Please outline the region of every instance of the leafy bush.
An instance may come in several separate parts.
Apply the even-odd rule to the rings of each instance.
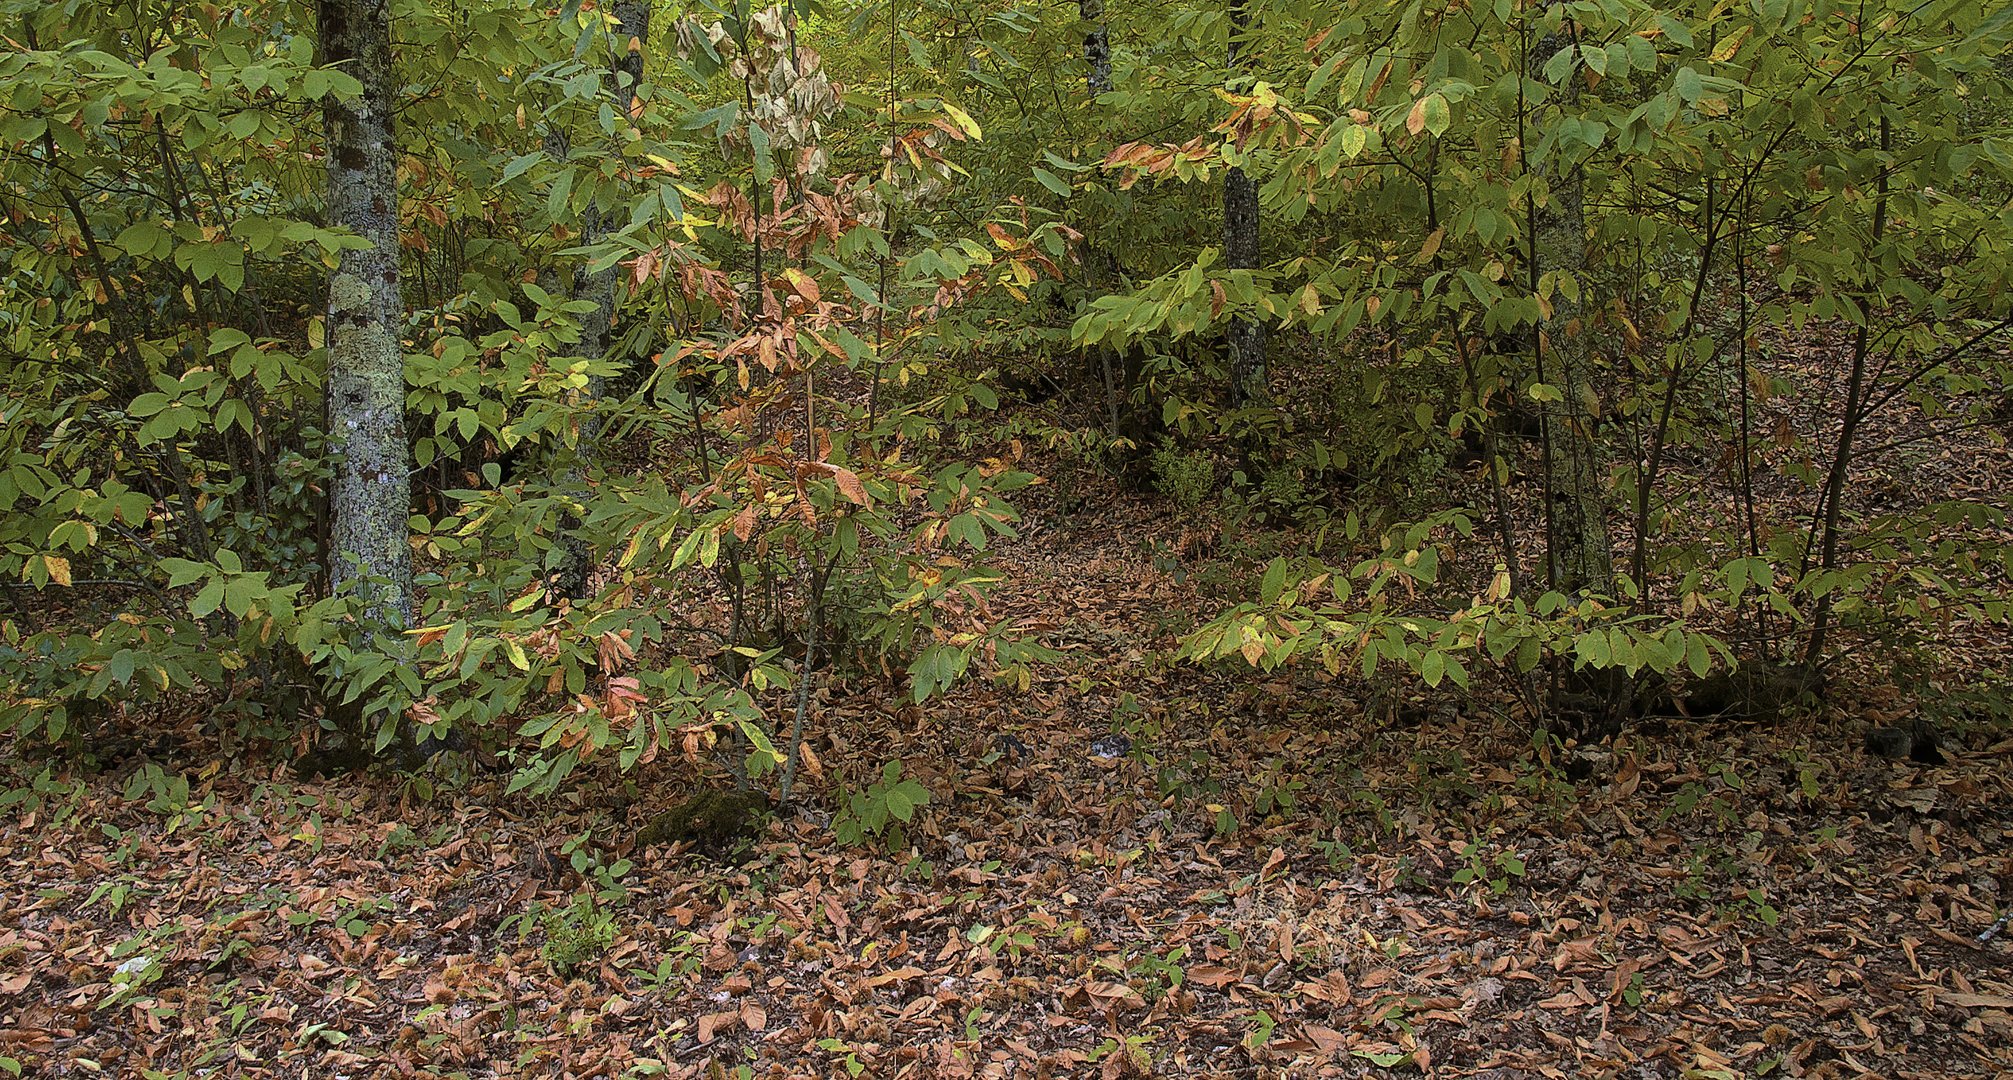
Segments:
[[[1194,510],[1215,495],[1215,464],[1206,453],[1182,449],[1171,443],[1164,442],[1151,453],[1149,462],[1158,490],[1185,510]]]

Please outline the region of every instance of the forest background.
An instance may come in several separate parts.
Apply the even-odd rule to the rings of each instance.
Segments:
[[[739,2],[350,0],[219,5],[0,1],[0,380],[0,728],[8,739],[8,846],[27,865],[2,950],[37,959],[8,995],[0,1069],[112,1051],[169,1074],[364,1052],[473,1067],[584,1037],[525,1027],[516,988],[461,1016],[442,972],[503,963],[513,933],[563,999],[619,1026],[641,995],[708,1003],[706,1017],[601,1047],[606,1071],[750,1068],[1096,1068],[1114,1072],[1589,1067],[1810,1072],[1892,1053],[2005,1066],[2007,987],[1977,984],[2006,881],[2008,344],[2013,342],[2013,12],[1961,0],[1401,3],[1353,0]],[[477,843],[531,888],[480,891],[483,931],[407,962],[422,1005],[382,1030],[287,1027],[253,1052],[270,1001],[225,1020],[289,935],[367,957],[405,926],[365,887],[128,904],[178,832],[316,877],[330,828],[355,829],[377,868],[463,889],[429,860]],[[1658,961],[1627,955],[1622,877],[1645,872],[1680,889],[1670,908],[1746,959],[1757,934],[1819,968],[1836,957],[1778,925],[1793,896],[1815,928],[1913,904],[1955,957],[1924,967],[1920,932],[1882,985],[1944,1018],[1855,1013],[1837,1038],[1783,1027],[1784,1001],[1751,1002],[1752,1037],[1687,1034],[1673,1005],[1646,1046],[1608,1023],[1656,998]],[[913,887],[956,916],[938,961],[1007,995],[953,993],[961,1022],[928,1039],[791,998],[817,977],[762,986],[738,972],[784,917],[794,949],[830,933],[867,991],[916,980],[881,907]],[[1430,1013],[1519,1032],[1513,1008],[1414,949],[1462,911],[1546,925],[1547,979],[1587,962],[1554,1012],[1598,1008],[1598,1027],[1434,1043]],[[1158,859],[1166,882],[1223,870],[1130,931],[1039,907],[1003,919],[994,890],[1104,875],[1124,907]],[[631,901],[655,846],[730,858],[653,891],[685,939]],[[819,873],[874,914],[881,959],[817,901]],[[1051,1004],[1096,1038],[1029,1016],[1037,963],[1074,980]],[[1235,913],[1207,949],[1166,938],[1221,903]],[[1600,908],[1601,956],[1552,953]],[[1892,840],[1877,897],[1846,888]],[[519,833],[469,822],[500,811],[548,823]],[[1796,861],[1839,894],[1779,881]],[[58,873],[65,835],[94,852]]]

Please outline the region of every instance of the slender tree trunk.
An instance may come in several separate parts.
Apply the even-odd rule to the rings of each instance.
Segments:
[[[613,32],[613,55],[608,79],[621,131],[632,123],[632,113],[644,71],[650,16],[649,0],[620,0],[611,7],[616,23]],[[574,297],[594,302],[596,309],[586,315],[582,331],[581,354],[596,359],[606,354],[615,315],[617,268],[613,266],[591,274],[583,268],[575,277]],[[583,227],[583,244],[596,244],[616,230],[618,215],[613,209],[590,205]],[[599,432],[599,418],[590,413],[582,422],[583,445]],[[590,398],[598,401],[605,389],[604,378],[592,377],[588,389]]]
[[[1259,208],[1257,186],[1241,167],[1233,167],[1226,171],[1223,187],[1224,241],[1226,267],[1232,270],[1257,268],[1260,264]],[[1231,374],[1231,395],[1234,406],[1265,398],[1267,382],[1266,354],[1268,331],[1266,324],[1257,320],[1234,319],[1228,330]],[[1234,72],[1245,59],[1242,40],[1250,20],[1244,0],[1233,0],[1230,10],[1228,65]]]
[[[1845,406],[1836,449],[1828,472],[1822,499],[1820,570],[1830,571],[1838,568],[1844,489],[1850,470],[1858,427],[1867,412],[1867,364],[1872,303],[1863,305],[1862,318],[1855,332]],[[1814,670],[1822,663],[1831,621],[1833,595],[1828,591],[1818,600],[1803,660],[1804,667]],[[1888,198],[1888,180],[1884,170],[1879,177],[1871,231],[1875,259],[1885,232]],[[1885,115],[1880,119],[1879,146],[1884,155],[1891,147],[1891,129]]]
[[[614,19],[611,66],[607,77],[617,116],[618,133],[628,130],[644,68],[650,16],[649,0],[619,0],[611,8]],[[583,315],[579,353],[591,359],[603,359],[608,354],[617,305],[617,267],[590,272],[584,265],[574,273],[572,296],[593,303],[595,309]],[[578,522],[568,521],[564,564],[556,576],[555,591],[571,599],[581,599],[587,592],[591,570],[591,553],[584,539],[577,534]],[[585,392],[590,408],[579,420],[578,460],[584,462],[594,455],[603,420],[597,411],[606,393],[606,377],[591,375]],[[618,228],[618,210],[593,204],[587,208],[582,225],[582,245],[596,245]],[[583,487],[581,466],[576,465],[568,477],[570,488]],[[628,137],[618,134],[617,155]]]
[[[1598,406],[1593,377],[1591,306],[1559,290],[1552,291],[1550,315],[1540,321],[1535,338],[1539,381],[1557,389],[1558,399],[1541,402],[1544,447],[1549,469],[1548,574],[1553,587],[1569,595],[1588,590],[1604,592],[1613,588],[1614,578],[1602,464],[1594,430]],[[1583,168],[1554,160],[1538,165],[1548,193],[1545,203],[1532,207],[1531,238],[1533,284],[1552,272],[1571,276],[1583,291],[1590,289],[1583,201]],[[1530,58],[1530,78],[1540,83],[1546,62],[1561,49],[1572,47],[1569,24],[1540,40]],[[1579,80],[1576,72],[1559,91],[1559,106],[1570,111],[1579,101]]]
[[[405,390],[401,336],[404,312],[399,286],[398,205],[393,134],[393,84],[389,0],[318,0],[317,11],[323,63],[339,65],[363,85],[360,95],[346,100],[331,95],[326,102],[330,218],[368,242],[369,248],[345,250],[330,281],[327,333],[328,375],[326,405],[329,434],[339,454],[331,501],[330,579],[332,592],[354,591],[364,600],[364,631],[400,632],[412,618],[412,570],[408,528],[410,452],[405,429]]]
[[[1083,57],[1086,67],[1086,90],[1090,105],[1095,106],[1097,96],[1111,89],[1111,66],[1104,0],[1079,0],[1079,17],[1087,26],[1083,40]],[[1126,437],[1124,417],[1130,408],[1131,387],[1121,378],[1115,347],[1108,342],[1095,346],[1095,356],[1105,388],[1107,421],[1113,438]],[[1087,237],[1083,248],[1087,290],[1093,299],[1119,279],[1117,259],[1108,247]]]

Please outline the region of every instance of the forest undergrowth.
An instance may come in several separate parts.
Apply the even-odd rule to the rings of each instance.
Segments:
[[[919,708],[894,678],[830,678],[812,701],[806,799],[778,818],[645,847],[638,830],[691,795],[692,768],[674,759],[539,799],[504,792],[506,776],[480,767],[433,791],[393,775],[309,779],[283,764],[228,768],[191,700],[125,718],[134,740],[98,746],[95,770],[61,757],[11,759],[0,836],[0,1069],[47,1076],[1273,1076],[1984,1077],[2013,1069],[2013,942],[1985,934],[2013,889],[2013,750],[1992,685],[2005,643],[1946,642],[1979,681],[1927,693],[1877,654],[1850,656],[1815,706],[1771,716],[1650,719],[1596,746],[1539,737],[1518,695],[1485,684],[1470,692],[1175,663],[1176,639],[1253,569],[1256,535],[1198,543],[1194,517],[1157,498],[1099,497],[1096,515],[1060,511],[1054,485],[1034,489],[1023,537],[1003,548],[996,610],[1065,655],[1022,690],[977,681]],[[831,828],[847,791],[891,791],[895,779],[924,788],[909,824],[846,847]],[[1866,730],[1939,715],[1942,765],[1869,756]],[[2004,484],[2006,452],[1983,441],[1923,464],[1969,482]],[[1859,496],[1921,493],[1928,473]]]

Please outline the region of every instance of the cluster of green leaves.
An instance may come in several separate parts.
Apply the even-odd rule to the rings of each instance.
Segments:
[[[904,846],[903,826],[913,820],[916,810],[930,801],[929,790],[913,779],[904,777],[902,763],[892,759],[884,766],[876,780],[863,789],[847,793],[833,824],[834,835],[844,844],[859,845],[872,838],[885,840],[892,849]]]
[[[1510,595],[1508,572],[1500,570],[1486,592],[1455,609],[1433,599],[1443,560],[1459,540],[1473,540],[1473,522],[1457,512],[1386,533],[1381,552],[1341,574],[1313,558],[1272,560],[1260,582],[1258,599],[1233,605],[1182,641],[1181,656],[1201,661],[1237,656],[1266,671],[1304,659],[1338,673],[1353,662],[1368,679],[1385,663],[1414,672],[1432,687],[1446,680],[1467,687],[1475,665],[1500,663],[1528,673],[1549,655],[1569,658],[1576,668],[1669,674],[1685,669],[1701,675],[1731,658],[1725,642],[1672,616],[1644,612],[1593,597],[1573,598],[1552,590],[1530,601]]]
[[[289,5],[240,5],[228,12],[6,4],[26,43],[1,56],[0,168],[19,197],[4,267],[7,410],[0,446],[0,574],[85,599],[67,625],[0,624],[0,727],[65,740],[105,701],[209,690],[238,703],[252,733],[288,740],[319,699],[325,726],[344,713],[376,718],[371,745],[456,731],[517,746],[520,785],[549,789],[587,759],[631,768],[667,747],[739,735],[753,775],[779,764],[771,693],[794,683],[782,646],[743,601],[794,587],[800,638],[827,587],[861,601],[828,622],[857,653],[906,666],[919,700],[977,669],[1020,677],[1043,655],[986,614],[984,555],[1018,518],[1006,496],[1034,479],[1005,460],[943,467],[921,455],[946,417],[998,405],[985,387],[923,388],[941,297],[1024,289],[1065,256],[1067,229],[992,214],[982,242],[923,228],[905,251],[861,218],[856,196],[898,197],[892,176],[818,180],[819,208],[762,191],[749,205],[683,184],[686,163],[760,185],[790,168],[742,109],[727,66],[677,59],[662,26],[632,110],[613,110],[604,15],[484,3],[396,11],[401,82],[418,92],[401,112],[401,162],[419,625],[402,640],[357,640],[352,598],[327,594],[322,518],[329,464],[321,423],[323,274],[356,238],[321,225],[320,102],[360,89],[348,74],[315,65],[312,33]],[[871,132],[883,111],[972,140],[980,127],[945,94],[855,97],[834,149],[860,167],[878,160]],[[559,284],[613,268],[628,282],[610,354],[579,355],[593,305]],[[591,596],[560,597],[553,577],[581,549],[613,572]],[[813,388],[826,366],[837,379],[889,380],[890,394],[870,405]],[[682,448],[655,469],[633,473],[602,450],[635,445]],[[726,593],[736,614],[724,628],[666,613]],[[713,10],[747,49],[761,24],[743,6]],[[739,135],[746,154],[730,161],[692,134]],[[760,281],[742,273],[757,233],[771,253]],[[809,407],[816,426],[791,432],[776,423]],[[581,246],[582,222],[598,214],[603,239]],[[920,318],[902,297],[938,298]],[[818,41],[838,23],[804,27]]]
[[[1177,44],[1190,52],[1186,73],[1215,64],[1229,116],[1160,105],[1156,140],[1120,143],[1102,162],[1119,187],[1193,194],[1234,165],[1259,178],[1273,258],[1258,271],[1228,270],[1206,240],[1187,263],[1092,300],[1073,325],[1073,340],[1086,346],[1218,333],[1232,319],[1255,319],[1310,338],[1334,369],[1311,374],[1344,390],[1327,415],[1285,410],[1284,434],[1301,429],[1294,484],[1338,467],[1363,476],[1362,446],[1386,460],[1445,450],[1505,412],[1561,399],[1528,346],[1560,298],[1592,309],[1570,332],[1594,339],[1605,500],[1634,519],[1635,555],[1602,597],[1545,596],[1540,562],[1536,588],[1496,589],[1471,605],[1393,602],[1380,574],[1422,586],[1433,575],[1434,551],[1414,549],[1423,564],[1275,569],[1259,602],[1228,610],[1185,646],[1193,657],[1241,655],[1266,667],[1305,655],[1326,663],[1399,661],[1430,682],[1466,679],[1472,655],[1529,667],[1550,656],[1584,667],[1702,671],[1733,656],[1713,638],[1750,585],[1763,585],[1765,637],[1808,626],[1814,612],[1869,632],[1901,622],[2005,618],[1994,582],[2009,554],[1993,537],[1999,510],[1977,502],[1946,502],[1906,516],[1842,516],[1849,538],[1837,563],[1822,555],[1826,463],[1919,453],[1913,442],[1871,448],[1836,444],[1830,427],[1799,435],[1782,422],[1788,389],[1762,375],[1765,343],[1817,333],[1868,340],[1865,386],[1821,407],[1860,421],[1883,409],[1913,408],[1935,429],[1957,431],[1979,423],[2008,376],[2000,352],[2013,224],[2003,212],[2013,161],[2005,116],[1972,104],[2003,92],[2013,19],[1963,3],[1864,5],[1798,0],[1736,5],[1631,2],[1499,3],[1430,10],[1403,3],[1252,2],[1248,76],[1220,70],[1223,19],[1196,12],[1169,19],[1167,40],[1120,51],[1117,100],[1137,108],[1164,74],[1131,69]],[[1726,507],[1720,485],[1667,485],[1655,466],[1675,456],[1724,461],[1736,488],[1750,472],[1777,467],[1808,485],[1806,498]],[[1543,275],[1531,269],[1532,218],[1568,176],[1584,190],[1587,251],[1556,253]],[[1163,395],[1164,419],[1235,431],[1236,417]],[[1525,465],[1497,444],[1482,474],[1501,493]],[[1297,602],[1313,579],[1336,586],[1329,604]]]

